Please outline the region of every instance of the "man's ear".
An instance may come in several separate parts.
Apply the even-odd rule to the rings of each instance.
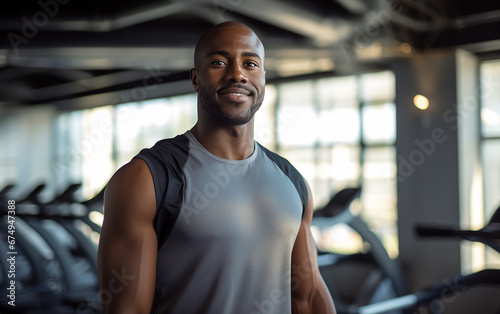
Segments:
[[[190,77],[193,87],[196,93],[197,91],[198,93],[198,85],[197,72],[195,68],[191,68],[190,71]]]

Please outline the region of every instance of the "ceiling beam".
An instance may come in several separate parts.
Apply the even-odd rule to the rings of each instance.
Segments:
[[[148,99],[160,98],[174,96],[191,93],[195,93],[190,80],[181,80],[177,81],[160,84],[155,85],[148,89],[144,88],[143,89],[137,88],[97,94],[53,102],[49,103],[60,110],[75,110],[86,109],[110,105],[116,105],[126,103],[142,101]]]
[[[69,47],[65,48],[45,48],[23,49],[16,53],[11,53],[7,55],[8,65],[23,68],[68,69],[100,70],[115,69],[144,69],[147,67],[158,67],[163,69],[178,70],[183,70],[192,66],[193,52],[194,48],[168,48],[146,47],[139,48],[135,47]]]
[[[315,44],[321,47],[332,45],[341,41],[348,37],[351,33],[353,23],[339,18],[334,18],[317,14],[312,11],[305,8],[298,7],[282,1],[268,1],[264,0],[244,1],[216,1],[212,3],[230,11],[234,11],[257,20],[279,27],[290,32],[299,34],[308,38],[312,39]]]
[[[121,29],[165,17],[170,16],[183,11],[189,9],[187,5],[181,2],[175,2],[169,3],[162,1],[163,2],[152,4],[147,4],[129,11],[118,14],[116,16],[97,19],[76,19],[66,20],[56,17],[43,27],[44,31],[77,31],[106,32]],[[0,25],[0,30],[7,31],[21,28],[23,20],[18,19],[5,19]]]
[[[42,101],[48,99],[52,99],[81,93],[90,92],[96,90],[108,88],[121,84],[137,81],[148,80],[153,76],[146,71],[135,70],[137,71],[125,71],[88,78],[60,84],[58,84],[32,90],[28,95],[29,100],[34,101]]]
[[[179,47],[173,48],[143,47],[68,47],[66,48],[44,48],[24,49],[16,53],[7,53],[8,65],[21,68],[48,69],[102,70],[112,69],[135,69],[142,70],[151,67],[175,71],[192,68],[194,47],[188,48]],[[332,57],[333,51],[329,48],[316,48],[298,44],[292,41],[281,40],[277,46],[270,41],[266,46],[266,58],[317,58]]]

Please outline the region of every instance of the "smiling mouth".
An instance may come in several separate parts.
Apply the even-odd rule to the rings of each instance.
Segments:
[[[224,88],[218,91],[218,94],[222,96],[229,96],[244,97],[248,97],[252,95],[252,92],[250,91],[246,88],[239,87],[237,86],[233,86],[235,87],[230,87]]]
[[[250,98],[250,94],[235,92],[230,92],[225,93],[220,93],[219,96],[220,98],[233,103],[240,103],[247,102]]]
[[[220,95],[228,95],[243,96],[248,96],[247,94],[239,93],[225,93]]]

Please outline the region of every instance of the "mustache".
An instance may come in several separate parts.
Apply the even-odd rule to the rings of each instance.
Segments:
[[[235,88],[242,89],[248,91],[251,95],[255,94],[254,91],[247,86],[242,84],[230,84],[232,85],[228,85],[221,88],[216,92],[221,93],[226,92],[224,91],[228,89]]]

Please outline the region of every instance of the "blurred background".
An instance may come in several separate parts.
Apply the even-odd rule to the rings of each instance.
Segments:
[[[389,256],[401,265],[408,292],[415,291],[455,274],[500,267],[499,254],[483,244],[446,239],[421,240],[414,234],[415,223],[439,223],[470,229],[482,228],[500,205],[500,9],[499,1],[426,0],[240,0],[138,1],[22,0],[0,4],[0,188],[4,208],[10,199],[17,202],[16,236],[26,238],[15,243],[22,257],[17,260],[18,283],[34,289],[26,290],[25,301],[56,304],[66,288],[73,284],[63,277],[78,270],[83,281],[71,289],[78,292],[70,298],[73,312],[98,313],[94,253],[102,220],[102,190],[112,174],[143,148],[188,130],[196,122],[196,98],[189,79],[195,42],[208,27],[229,20],[241,21],[254,29],[265,45],[267,86],[264,104],[256,118],[256,140],[290,160],[310,183],[318,210],[327,204],[336,193],[348,187],[362,187],[360,197],[350,205],[350,211],[363,219],[382,244]],[[494,313],[500,306],[497,285],[457,291],[438,305],[448,313]],[[368,243],[346,223],[337,223],[330,228],[313,230],[320,249],[350,255],[365,251]],[[1,283],[7,285],[7,244],[3,245]],[[351,273],[334,283],[341,294],[342,286],[349,286]],[[9,222],[5,210],[1,241],[7,240]],[[55,246],[66,247],[69,253],[56,252]],[[49,280],[40,275],[52,269]],[[36,289],[37,280],[49,281]],[[36,259],[46,266],[37,270]]]

